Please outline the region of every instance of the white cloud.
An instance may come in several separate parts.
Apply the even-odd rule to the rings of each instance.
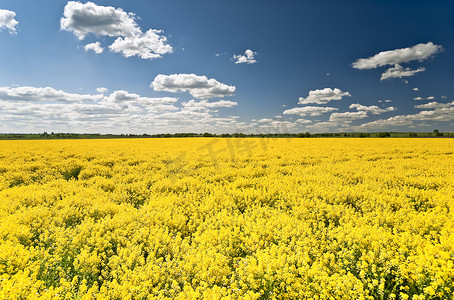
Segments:
[[[14,101],[37,102],[50,101],[67,102],[71,102],[94,101],[101,100],[102,95],[83,95],[79,94],[67,93],[61,90],[56,90],[50,87],[44,87],[46,88],[39,87],[39,88],[27,86],[23,86],[14,88],[8,87],[0,87],[0,100],[5,101]]]
[[[150,29],[144,33],[135,20],[135,14],[125,12],[120,8],[116,8],[109,6],[100,6],[90,2],[83,4],[79,2],[69,1],[65,7],[64,12],[64,17],[60,19],[61,29],[72,32],[81,40],[91,33],[97,36],[109,36],[118,38],[108,48],[115,53],[122,53],[124,57],[138,56],[143,59],[153,59],[162,57],[163,54],[172,53],[173,49],[171,45],[167,43],[167,37],[161,35],[161,30]],[[98,46],[92,44],[86,45],[85,50],[93,50],[98,54],[102,52],[98,41]]]
[[[222,100],[211,102],[205,100],[199,101],[189,101],[180,107],[177,106],[178,98],[168,97],[155,98],[147,97],[121,90],[117,90],[106,96],[101,94],[89,95],[73,94],[51,88],[19,87],[0,87],[0,125],[3,131],[20,132],[43,132],[41,130],[67,132],[135,133],[187,132],[189,130],[196,132],[231,132],[236,127],[246,125],[237,120],[238,116],[217,117],[215,109],[221,107],[229,108],[235,106],[236,102]]]
[[[442,122],[454,121],[454,106],[449,107],[442,107],[429,111],[428,110],[422,111],[417,114],[405,115],[400,115],[391,117],[387,119],[381,119],[376,121],[370,122],[357,126],[357,129],[362,130],[367,129],[371,129],[375,130],[380,129],[386,129],[399,128],[406,127],[416,125],[424,125],[418,123],[421,122],[433,121]]]
[[[415,108],[422,109],[435,109],[442,108],[453,107],[454,105],[454,101],[449,103],[441,103],[437,102],[433,101],[435,102],[430,102],[425,104],[417,105],[416,104]]]
[[[64,16],[60,21],[61,29],[72,32],[81,40],[83,40],[87,34],[92,33],[99,36],[105,35],[113,37],[118,36],[126,36],[130,37],[138,35],[142,32],[135,20],[135,15],[132,13],[127,13],[120,8],[116,8],[109,6],[100,6],[90,2],[84,4],[74,1],[69,1],[64,8]]]
[[[361,58],[354,62],[352,66],[357,69],[373,69],[381,66],[390,65],[394,65],[408,62],[417,60],[422,61],[429,58],[435,54],[440,52],[444,49],[442,46],[433,44],[432,42],[425,43],[427,44],[421,43],[411,47],[387,51],[381,52],[375,55],[365,59]]]
[[[144,34],[140,36],[128,37],[120,37],[115,40],[113,44],[108,47],[113,52],[117,53],[121,52],[125,58],[126,57],[137,56],[144,59],[153,59],[162,57],[163,54],[172,53],[173,49],[167,42],[167,38],[159,34],[163,31],[150,29]]]
[[[351,96],[351,94],[347,92],[344,92],[337,88],[332,89],[330,88],[326,88],[322,89],[319,89],[311,91],[309,93],[308,97],[304,98],[300,96],[298,104],[307,104],[312,103],[321,104],[325,104],[333,100],[340,100],[345,96]]]
[[[167,97],[155,98],[145,97],[122,90],[115,91],[108,96],[100,94],[94,95],[69,93],[48,87],[40,88],[25,86],[13,88],[7,87],[0,87],[0,101],[5,102],[15,103],[19,102],[24,103],[35,103],[40,105],[54,103],[51,105],[70,105],[68,104],[88,105],[91,107],[98,105],[105,106],[111,108],[126,108],[138,111],[139,106],[148,107],[160,105],[172,104],[176,102],[179,98]],[[104,88],[98,88],[97,91],[108,91]],[[136,105],[136,109],[131,107]]]
[[[413,91],[419,91],[419,88],[415,87],[414,89],[413,87]]]
[[[398,110],[394,107],[388,107],[383,109],[376,106],[375,105],[369,106],[362,105],[358,103],[354,103],[356,104],[352,104],[348,107],[351,109],[355,109],[359,112],[369,112],[373,114],[379,114],[383,113]]]
[[[333,89],[329,88],[324,88],[324,89],[312,91],[309,91],[309,95],[305,98],[301,97],[299,99],[298,104],[307,104],[312,103],[321,104],[325,104],[333,100],[341,100],[342,98],[343,97],[348,96],[346,97],[351,97],[350,93],[348,92],[342,92],[340,89],[336,88]]]
[[[388,69],[383,73],[382,74],[380,80],[384,80],[392,78],[398,78],[414,76],[417,73],[425,71],[425,68],[423,67],[413,70],[410,68],[403,68],[401,65],[397,64],[392,67]]]
[[[355,120],[362,119],[367,117],[367,113],[364,111],[360,111],[356,112],[352,112],[336,113],[332,113],[330,116],[329,121],[332,122],[341,122],[350,123]]]
[[[103,93],[107,92],[108,90],[108,89],[104,87],[100,87],[96,89],[97,92],[102,94]]]
[[[250,64],[256,63],[255,55],[258,53],[248,49],[247,49],[244,54],[245,55],[234,55],[233,58],[235,60],[235,64],[245,63]]]
[[[204,99],[208,98],[230,96],[235,92],[236,88],[235,86],[230,86],[219,82],[213,78],[209,79],[205,76],[200,76],[193,74],[178,74],[166,75],[158,74],[150,85],[155,91],[163,91],[175,93],[180,91],[184,92],[188,91],[192,96],[198,99]]]
[[[419,96],[412,99],[418,101],[425,100],[433,100],[436,98],[433,96],[425,97],[421,97]]]
[[[258,123],[269,123],[273,122],[273,119],[268,118],[265,118],[257,120]]]
[[[387,103],[389,103],[393,101],[388,99],[384,101]]]
[[[228,52],[224,51],[225,52],[215,54],[216,57],[219,57],[223,55],[228,54]]]
[[[5,28],[8,29],[11,34],[17,33],[16,32],[16,26],[17,26],[19,22],[15,19],[16,13],[13,11],[8,10],[4,9],[0,9],[0,31]]]
[[[148,108],[161,105],[171,104],[175,103],[179,98],[167,97],[155,98],[147,97],[143,97],[137,94],[128,92],[123,90],[117,90],[112,93],[107,97],[103,98],[103,102],[108,103],[119,104],[123,104],[123,107],[126,107],[130,105],[135,106],[143,106]]]
[[[299,115],[303,117],[308,115],[311,116],[319,116],[324,113],[330,112],[338,110],[338,108],[328,107],[323,107],[307,106],[305,107],[298,107],[290,109],[284,111],[283,114],[292,114]]]
[[[352,122],[336,122],[328,121],[324,122],[320,122],[309,125],[304,126],[312,131],[313,130],[317,132],[327,132],[327,131],[331,132],[335,131],[340,132],[348,130],[351,130],[351,126],[350,123]]]
[[[197,101],[193,100],[190,100],[190,101],[182,103],[183,106],[188,109],[193,110],[204,110],[212,108],[219,108],[223,107],[230,108],[237,105],[237,102],[224,100],[220,100],[215,102],[209,102],[206,100]]]
[[[312,123],[312,122],[311,120],[303,119],[298,119],[295,121],[296,123],[305,124]]]
[[[84,49],[88,52],[90,50],[94,51],[97,54],[99,54],[103,52],[104,48],[101,47],[100,42],[94,42],[96,43],[92,43],[85,45]]]
[[[287,133],[291,131],[291,129],[296,127],[296,124],[288,121],[276,120],[269,119],[267,119],[272,121],[267,122],[261,122],[258,126],[259,131],[256,133],[265,133],[260,129],[265,129],[270,132],[273,133]],[[264,120],[268,120],[266,119],[261,119]]]

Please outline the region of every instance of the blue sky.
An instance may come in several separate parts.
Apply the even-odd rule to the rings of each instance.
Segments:
[[[90,132],[113,133],[212,132],[306,132],[397,131],[454,131],[454,69],[454,3],[450,1],[182,1],[126,1],[112,0],[85,2],[69,1],[31,1],[3,0],[0,4],[0,132]]]

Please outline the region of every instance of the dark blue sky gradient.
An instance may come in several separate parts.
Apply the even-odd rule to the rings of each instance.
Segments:
[[[219,115],[239,115],[243,121],[249,122],[253,119],[270,118],[281,114],[287,108],[297,107],[298,98],[307,96],[309,91],[330,87],[347,91],[353,96],[326,104],[340,109],[336,112],[352,111],[347,107],[354,102],[365,105],[395,106],[397,111],[370,116],[353,124],[359,124],[393,116],[419,113],[412,98],[434,96],[436,101],[446,103],[454,100],[453,82],[454,78],[454,1],[252,1],[166,0],[144,1],[92,1],[99,5],[111,5],[136,14],[141,29],[163,29],[175,52],[154,60],[144,60],[137,57],[124,58],[119,54],[106,51],[100,55],[82,50],[85,44],[98,41],[108,46],[115,38],[90,35],[81,42],[72,33],[60,30],[60,19],[67,1],[30,1],[2,0],[0,8],[15,11],[19,22],[17,35],[12,36],[5,31],[0,31],[0,86],[47,86],[73,93],[95,93],[96,87],[105,86],[111,91],[122,89],[149,97],[174,95],[153,91],[149,85],[158,74],[193,73],[206,76],[236,87],[235,95],[225,99],[238,102],[237,107],[220,111]],[[351,65],[355,60],[372,56],[382,51],[404,48],[428,42],[443,46],[444,51],[425,61],[415,61],[402,66],[411,68],[426,67],[425,71],[403,79],[380,80],[380,75],[388,68],[384,67],[367,70],[355,70]],[[244,53],[247,48],[256,51],[258,64],[233,64],[232,55]],[[453,130],[452,121],[432,124],[446,130]],[[326,114],[308,119],[326,121],[330,116]],[[188,93],[178,94],[182,101],[192,99]],[[283,115],[286,121],[299,116]],[[385,99],[392,99],[391,103],[377,103]],[[429,126],[422,126],[420,130],[430,130]],[[417,86],[419,91],[412,91]]]

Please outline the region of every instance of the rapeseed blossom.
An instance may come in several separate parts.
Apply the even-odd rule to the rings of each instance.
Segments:
[[[420,299],[451,299],[454,292],[454,141],[450,139],[266,139],[177,138],[167,139],[69,140],[47,141],[0,141],[0,299]]]

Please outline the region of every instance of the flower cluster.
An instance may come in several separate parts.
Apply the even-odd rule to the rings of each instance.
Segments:
[[[0,141],[0,299],[347,299],[449,299],[454,295],[454,141],[450,139],[240,139],[176,138],[171,139],[68,140],[52,141]]]

